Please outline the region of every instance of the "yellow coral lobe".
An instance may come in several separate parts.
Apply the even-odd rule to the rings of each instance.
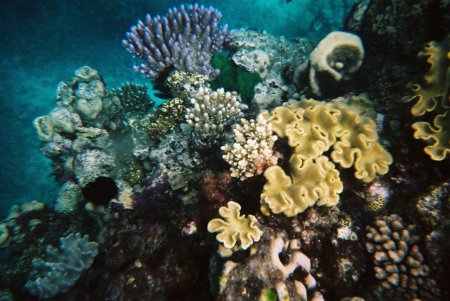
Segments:
[[[450,151],[450,120],[449,111],[446,111],[444,114],[438,115],[435,118],[433,123],[434,127],[427,122],[417,122],[412,125],[412,127],[415,131],[414,134],[414,138],[423,140],[428,141],[430,145],[425,147],[424,150],[433,160],[440,161],[444,160]]]
[[[294,148],[294,154],[300,156],[303,160],[316,159],[332,147],[331,159],[345,168],[355,167],[355,177],[366,182],[370,182],[378,175],[386,174],[393,161],[392,157],[378,142],[375,122],[369,116],[374,114],[366,112],[364,117],[357,113],[362,110],[358,106],[359,99],[351,99],[352,104],[349,106],[343,103],[343,98],[338,98],[328,103],[320,102],[313,99],[309,99],[276,108],[270,113],[265,113],[265,118],[271,123],[275,133],[282,138],[288,138],[288,145]],[[353,105],[357,106],[356,111],[352,110]]]
[[[450,151],[450,123],[448,114],[450,109],[449,97],[450,83],[450,58],[449,54],[450,44],[450,35],[441,42],[432,41],[425,45],[424,49],[419,53],[419,57],[425,57],[430,67],[424,76],[423,85],[416,84],[413,90],[414,96],[409,100],[415,100],[417,101],[412,108],[411,112],[413,116],[421,116],[430,111],[435,115],[432,124],[427,122],[417,122],[412,125],[414,132],[414,138],[424,140],[428,145],[423,149],[433,160],[440,161],[445,159]]]
[[[426,44],[423,50],[419,52],[418,56],[421,57],[426,58],[426,62],[429,64],[429,68],[427,72],[424,76],[424,82],[422,85],[416,84],[413,89],[414,95],[410,100],[415,100],[417,101],[411,109],[412,116],[421,116],[428,112],[434,111],[439,104],[439,99],[443,97],[442,102],[446,102],[446,98],[448,95],[450,76],[449,77],[450,60],[448,56],[448,50],[450,47],[450,35],[443,42],[439,43],[432,41]]]
[[[290,177],[278,166],[271,167],[265,171],[264,175],[268,181],[264,187],[262,195],[261,195],[263,204],[267,205],[273,213],[283,213],[289,217],[295,216],[308,208],[316,204],[320,206],[332,206],[337,204],[339,200],[339,194],[343,189],[343,185],[339,178],[339,172],[335,169],[335,165],[324,156],[314,159],[303,160],[300,155],[294,154],[290,160]]]
[[[342,113],[342,118],[338,130],[335,131],[339,141],[334,144],[331,157],[334,162],[339,163],[342,167],[347,168],[354,166],[355,170],[355,177],[367,183],[373,180],[377,174],[385,174],[389,171],[389,166],[393,161],[392,157],[378,142],[378,136],[376,132],[376,126],[374,121],[369,119],[363,121],[356,112],[339,105]]]
[[[216,239],[223,244],[224,248],[230,249],[234,248],[240,241],[240,248],[246,249],[255,242],[258,242],[263,232],[258,228],[256,217],[252,215],[245,216],[240,214],[241,206],[235,202],[231,201],[227,203],[227,207],[222,207],[219,209],[219,213],[223,219],[217,218],[213,219],[208,223],[207,228],[210,233],[214,233],[218,232]]]

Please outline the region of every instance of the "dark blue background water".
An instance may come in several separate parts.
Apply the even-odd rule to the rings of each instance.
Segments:
[[[132,71],[133,60],[120,44],[126,31],[148,12],[152,14],[164,14],[169,7],[183,3],[191,3],[195,1],[151,0],[129,0],[125,1],[113,0],[73,0],[69,1],[57,0],[1,0],[0,6],[0,111],[0,216],[4,215],[12,204],[36,199],[50,203],[56,198],[58,188],[51,176],[50,162],[39,153],[39,142],[35,135],[31,120],[40,115],[44,115],[54,107],[56,87],[59,81],[71,79],[74,70],[83,65],[88,65],[98,70],[104,77],[109,88],[115,87],[125,81],[146,82],[148,81]],[[231,28],[249,27],[260,30],[265,30],[277,36],[283,35],[290,38],[312,35],[308,30],[313,18],[323,17],[327,19],[327,26],[323,28],[323,32],[315,33],[314,38],[325,35],[327,30],[339,28],[342,19],[353,0],[294,0],[289,4],[284,0],[217,0],[215,1],[196,1],[203,4],[212,5],[221,10],[223,14],[223,23],[228,23]]]

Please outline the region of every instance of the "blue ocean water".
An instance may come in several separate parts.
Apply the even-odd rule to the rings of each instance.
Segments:
[[[98,70],[105,78],[108,88],[117,87],[123,82],[149,83],[146,78],[137,74],[132,70],[133,60],[123,47],[121,41],[131,25],[144,17],[147,12],[154,14],[164,14],[168,8],[184,3],[189,4],[195,1],[151,1],[137,0],[125,1],[87,0],[65,1],[50,0],[40,1],[16,0],[2,2],[2,8],[0,12],[0,35],[2,42],[0,61],[0,147],[0,216],[5,215],[10,205],[37,199],[49,203],[53,202],[57,194],[58,187],[53,179],[50,163],[39,151],[40,144],[35,134],[32,122],[35,117],[45,114],[53,108],[57,84],[61,81],[70,79],[74,70],[83,65],[88,65]],[[341,26],[345,15],[355,1],[295,0],[288,3],[282,0],[235,0],[231,1],[196,1],[201,4],[212,5],[221,10],[223,15],[222,22],[229,24],[230,28],[249,28],[266,31],[274,35],[290,38],[306,36],[318,40],[328,32]],[[318,31],[310,30],[311,23],[319,17],[327,20],[325,26]]]

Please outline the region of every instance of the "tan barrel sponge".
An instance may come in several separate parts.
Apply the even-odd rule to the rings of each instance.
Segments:
[[[322,95],[320,79],[319,78],[321,73],[326,75],[336,82],[338,82],[351,79],[361,66],[364,56],[364,49],[361,41],[359,37],[350,33],[338,31],[334,31],[327,35],[315,48],[310,55],[309,80],[311,89],[314,95],[318,96]]]
[[[335,169],[335,165],[331,162],[324,155],[314,159],[303,160],[299,154],[293,154],[289,162],[290,166],[290,176],[286,175],[282,168],[278,166],[269,167],[264,174],[267,181],[264,187],[261,197],[262,207],[267,206],[274,214],[283,213],[289,217],[295,216],[308,208],[316,204],[320,206],[333,206],[337,204],[339,200],[339,195],[343,189],[343,185],[339,177],[339,172]]]
[[[219,209],[219,213],[222,218],[217,218],[213,219],[208,223],[207,228],[210,233],[214,233],[218,232],[216,239],[223,244],[224,247],[228,249],[238,248],[245,250],[255,242],[260,240],[262,233],[258,226],[258,223],[256,217],[252,215],[244,216],[246,215],[240,215],[241,206],[235,202],[231,201],[227,203],[227,207],[222,207]]]

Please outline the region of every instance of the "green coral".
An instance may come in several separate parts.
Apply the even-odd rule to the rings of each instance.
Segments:
[[[220,75],[211,82],[212,89],[224,88],[227,91],[236,91],[242,98],[244,102],[249,103],[253,98],[255,85],[261,82],[261,77],[256,73],[251,73],[238,66],[226,55],[222,53],[218,53],[213,56],[211,63],[214,68],[220,70]]]

